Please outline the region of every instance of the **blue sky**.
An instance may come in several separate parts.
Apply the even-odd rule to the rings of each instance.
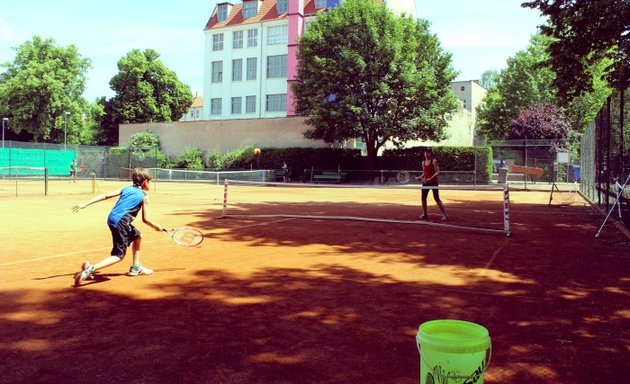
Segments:
[[[82,56],[91,59],[93,68],[88,72],[87,90],[84,95],[89,102],[100,96],[112,97],[113,93],[109,87],[109,80],[118,72],[116,62],[133,49],[154,49],[160,54],[162,62],[177,74],[181,81],[191,86],[193,92],[203,93],[203,29],[217,1],[207,0],[162,1],[158,0],[111,0],[107,1],[73,0],[23,0],[17,1],[3,0],[0,4],[0,62],[13,62],[14,48],[38,35],[44,38],[51,37],[61,46],[75,44]],[[453,54],[453,67],[460,72],[458,80],[479,79],[484,70],[505,68],[507,58],[526,47],[530,37],[543,22],[537,10],[520,8],[521,0],[414,0],[418,17],[431,21],[431,31],[438,36],[444,49]]]

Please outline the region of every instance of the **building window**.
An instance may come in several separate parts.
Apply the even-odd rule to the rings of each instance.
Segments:
[[[266,106],[266,111],[271,112],[279,112],[286,111],[286,100],[287,94],[274,94],[272,95],[267,95]]]
[[[237,31],[233,32],[233,49],[236,49],[243,48],[243,31]]]
[[[306,31],[311,23],[312,21],[313,23],[314,19],[313,17],[309,17],[304,19],[304,24],[303,28],[305,32]]]
[[[243,18],[246,19],[257,16],[258,0],[253,0],[255,1],[243,1]]]
[[[247,65],[246,80],[256,80],[257,76],[257,58],[247,58]]]
[[[326,8],[327,6],[327,0],[315,0],[315,8]]]
[[[251,29],[247,31],[248,37],[248,47],[256,47],[257,45],[257,34],[258,30],[256,29]]]
[[[465,86],[461,86],[460,89],[460,91],[465,91]]]
[[[226,20],[227,20],[228,12],[227,14],[228,8],[227,4],[223,4],[225,5],[219,5],[218,8],[218,22],[222,22]]]
[[[278,0],[277,3],[277,13],[280,14],[287,13],[288,11],[288,0]]]
[[[281,26],[268,27],[268,37],[267,44],[270,45],[288,44],[288,25],[283,25]]]
[[[247,96],[246,99],[246,113],[255,113],[256,111],[256,96]]]
[[[232,97],[231,108],[231,113],[234,114],[240,114],[241,112],[242,97]]]
[[[287,77],[287,55],[277,55],[275,56],[268,56],[267,61],[267,78],[278,78]]]
[[[232,62],[232,81],[242,81],[242,59],[233,59]]]
[[[212,50],[214,51],[218,51],[223,50],[223,35],[222,33],[220,34],[213,34],[212,37],[213,41]]]
[[[198,119],[199,119],[200,111],[201,110],[197,109],[195,111],[195,118]]]
[[[221,61],[214,61],[216,62],[212,62],[212,82],[214,83],[218,83],[222,82],[223,68],[223,62]]]
[[[212,98],[211,101],[211,115],[220,115],[221,113],[221,98]]]

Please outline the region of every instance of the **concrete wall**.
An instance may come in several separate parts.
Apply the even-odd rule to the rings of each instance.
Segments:
[[[178,122],[135,124],[121,124],[119,130],[119,146],[128,146],[130,138],[134,133],[149,130],[159,137],[162,150],[167,156],[175,156],[180,154],[185,147],[196,147],[206,151],[212,151],[218,148],[224,153],[248,145],[255,145],[259,147],[327,147],[331,146],[322,141],[305,139],[304,132],[309,128],[304,123],[304,117],[286,117],[284,118],[250,119]]]

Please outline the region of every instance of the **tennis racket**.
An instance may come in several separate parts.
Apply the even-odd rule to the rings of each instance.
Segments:
[[[180,228],[169,229],[163,228],[163,231],[169,234],[175,243],[181,246],[189,247],[193,247],[201,244],[204,238],[202,233],[198,230],[194,228],[190,227],[178,227]]]
[[[408,172],[404,171],[401,171],[396,174],[396,179],[399,184],[407,184],[410,180],[410,176]]]

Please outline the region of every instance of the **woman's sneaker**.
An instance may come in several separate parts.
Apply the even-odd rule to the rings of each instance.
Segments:
[[[149,275],[153,273],[153,269],[146,268],[140,265],[141,266],[134,266],[130,267],[130,269],[128,275],[131,276],[145,275]]]
[[[75,287],[77,287],[85,280],[89,278],[93,278],[94,267],[88,262],[90,261],[86,261],[82,264],[81,271],[74,275],[74,283]]]

